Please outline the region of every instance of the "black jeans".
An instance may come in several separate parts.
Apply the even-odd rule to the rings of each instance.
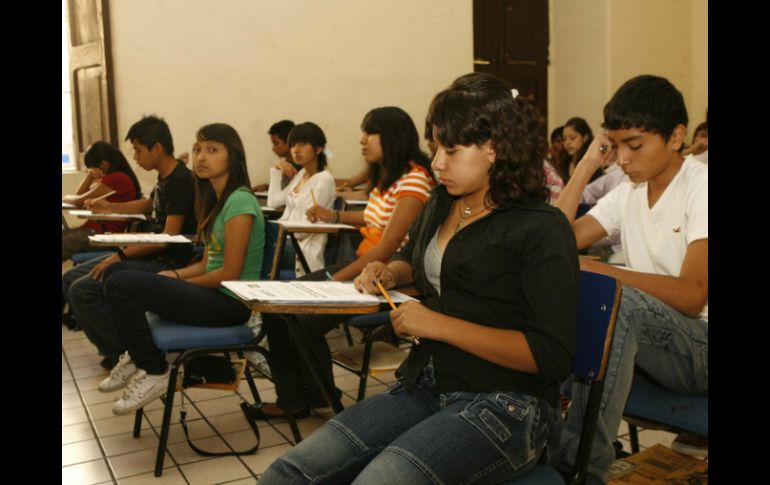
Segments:
[[[113,274],[106,279],[104,291],[107,313],[124,347],[129,353],[138,368],[144,369],[151,374],[163,374],[167,367],[164,354],[155,344],[144,312],[151,311],[165,319],[183,324],[197,326],[232,326],[246,324],[251,312],[241,301],[218,290],[206,288],[173,278],[140,271],[125,270]]]
[[[296,349],[290,337],[285,319],[281,315],[273,314],[262,315],[270,347],[271,363],[274,380],[282,382],[284,394],[278,394],[277,404],[284,409],[300,410],[310,407],[324,407],[328,405],[325,400],[307,365]],[[295,315],[309,338],[313,350],[322,363],[321,370],[333,383],[331,352],[324,335],[350,315]],[[336,264],[303,276],[298,280],[313,281],[327,280],[326,271],[332,274],[343,268],[347,264]]]

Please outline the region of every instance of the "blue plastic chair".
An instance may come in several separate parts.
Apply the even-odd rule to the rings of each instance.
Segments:
[[[599,412],[606,368],[615,328],[615,324],[621,292],[621,287],[614,278],[599,274],[580,271],[580,286],[579,311],[577,325],[577,350],[573,368],[574,377],[590,382],[589,395],[582,427],[576,462],[571,472],[570,484],[580,484],[584,483]],[[527,474],[505,483],[504,485],[561,485],[566,484],[560,473],[548,465],[539,464]]]
[[[685,431],[701,436],[708,437],[708,396],[679,395],[662,387],[640,373],[636,371],[630,393],[625,407],[623,419],[628,422],[632,453],[639,453],[638,433],[637,426],[647,429],[659,429],[679,433]]]
[[[180,353],[170,365],[170,376],[166,396],[164,400],[164,410],[154,472],[156,477],[161,477],[170,425],[171,415],[179,370],[189,360],[202,354],[222,354],[235,353],[242,359],[246,352],[257,352],[264,356],[269,366],[271,362],[269,352],[259,344],[265,335],[264,327],[256,337],[248,325],[200,327],[181,324],[166,320],[151,312],[146,313],[155,344],[161,350],[167,353]],[[275,237],[272,244],[268,244],[269,236],[267,230],[275,224],[266,224],[266,241],[263,256],[262,274],[273,269],[272,263],[275,249]],[[244,373],[256,405],[261,401],[249,367],[253,365],[249,362]],[[302,440],[294,415],[288,410],[287,417],[296,443]],[[138,438],[140,435],[143,407],[136,411],[133,437]],[[283,386],[277,380],[276,387]]]

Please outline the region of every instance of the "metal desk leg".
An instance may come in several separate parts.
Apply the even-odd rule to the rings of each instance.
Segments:
[[[289,236],[293,246],[294,246],[296,254],[300,261],[302,267],[306,274],[311,273],[309,266],[306,260],[299,244],[293,233],[289,233]]]
[[[326,401],[334,409],[335,413],[341,412],[344,408],[341,402],[336,395],[334,383],[329,381],[325,375],[320,371],[321,367],[320,360],[312,348],[308,337],[295,315],[289,314],[283,314],[282,317],[286,320],[289,332],[300,354],[307,364],[323,395]]]

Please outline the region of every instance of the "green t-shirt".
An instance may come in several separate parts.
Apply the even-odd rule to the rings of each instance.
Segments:
[[[261,209],[257,200],[249,188],[241,186],[230,195],[215,220],[212,229],[210,238],[207,243],[208,255],[206,273],[222,268],[224,259],[225,235],[224,228],[227,221],[233,217],[245,214],[250,214],[256,216],[252,225],[247,251],[242,271],[239,280],[256,280],[260,279],[263,258],[265,231],[264,227],[265,223]],[[231,297],[238,298],[234,293],[220,286],[219,290]]]

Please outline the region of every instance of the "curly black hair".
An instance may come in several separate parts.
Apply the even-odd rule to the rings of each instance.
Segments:
[[[450,148],[456,145],[481,145],[490,139],[496,153],[496,159],[489,171],[490,188],[486,198],[489,205],[500,205],[521,200],[526,197],[533,197],[543,201],[547,200],[548,192],[545,184],[544,159],[547,147],[542,128],[546,122],[532,101],[522,96],[514,97],[509,86],[500,78],[488,73],[477,72],[464,75],[456,79],[449,88],[437,94],[430,106],[427,119],[436,137],[441,144]]]

